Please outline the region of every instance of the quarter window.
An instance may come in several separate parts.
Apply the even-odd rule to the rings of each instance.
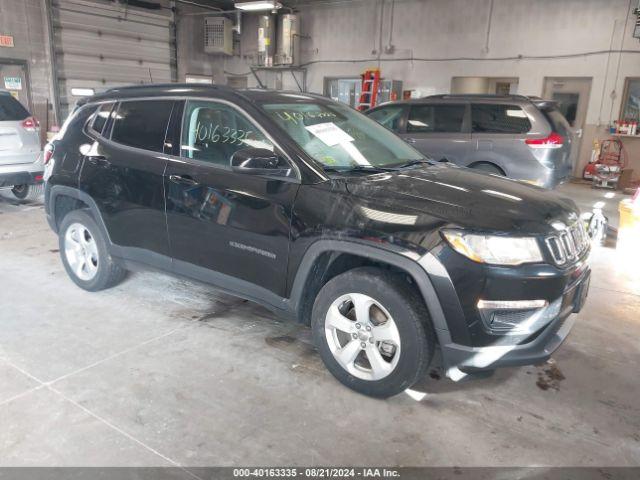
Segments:
[[[460,133],[462,129],[466,105],[421,105],[419,106],[412,106],[407,123],[407,132],[426,133]]]
[[[181,148],[181,155],[187,158],[210,162],[222,166],[228,166],[232,155],[237,151],[244,148],[260,148],[274,151],[274,146],[253,123],[230,106],[213,102],[201,101],[188,101],[186,107],[182,131]]]
[[[404,110],[404,106],[391,106],[378,109],[369,114],[369,117],[389,129],[396,132],[399,130]]]
[[[101,105],[94,115],[91,127],[92,130],[101,135],[106,124],[110,113],[113,107],[113,103],[108,103]]]
[[[162,152],[163,150],[167,126],[174,102],[170,100],[147,100],[145,101],[128,101],[120,103],[116,115],[114,116],[112,140],[124,145],[156,152]]]
[[[475,104],[471,106],[472,112],[472,129],[474,133],[491,133],[516,134],[527,133],[531,128],[531,124],[526,114],[522,108],[516,105],[488,104]]]

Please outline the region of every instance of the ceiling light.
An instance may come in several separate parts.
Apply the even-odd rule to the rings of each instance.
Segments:
[[[257,1],[238,2],[234,4],[237,9],[248,11],[262,11],[278,9],[282,7],[282,5],[280,2],[273,0],[261,0]]]
[[[95,94],[95,90],[92,88],[71,88],[71,92],[72,96],[84,97],[85,96],[92,96]]]

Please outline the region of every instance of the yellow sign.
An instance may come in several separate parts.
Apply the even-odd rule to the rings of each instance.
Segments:
[[[14,40],[13,36],[9,35],[0,35],[0,47],[4,47],[13,48],[14,46]]]

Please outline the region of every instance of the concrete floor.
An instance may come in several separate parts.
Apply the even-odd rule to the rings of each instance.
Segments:
[[[84,293],[67,278],[59,259],[57,239],[46,225],[42,204],[19,204],[0,195],[0,466],[326,465],[481,466],[640,466],[640,268],[610,248],[597,248],[592,257],[593,277],[589,300],[568,340],[554,356],[553,364],[500,370],[492,378],[459,384],[427,377],[411,392],[384,401],[367,398],[345,388],[330,376],[313,350],[308,329],[282,322],[260,307],[214,292],[205,286],[154,273],[132,273],[121,286],[101,293]],[[595,193],[583,186],[585,199]]]

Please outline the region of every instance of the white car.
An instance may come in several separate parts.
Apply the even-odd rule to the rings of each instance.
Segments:
[[[43,154],[41,146],[39,123],[20,102],[13,98],[9,92],[0,89],[0,187],[11,187],[13,194],[19,199],[34,200],[43,193]]]

